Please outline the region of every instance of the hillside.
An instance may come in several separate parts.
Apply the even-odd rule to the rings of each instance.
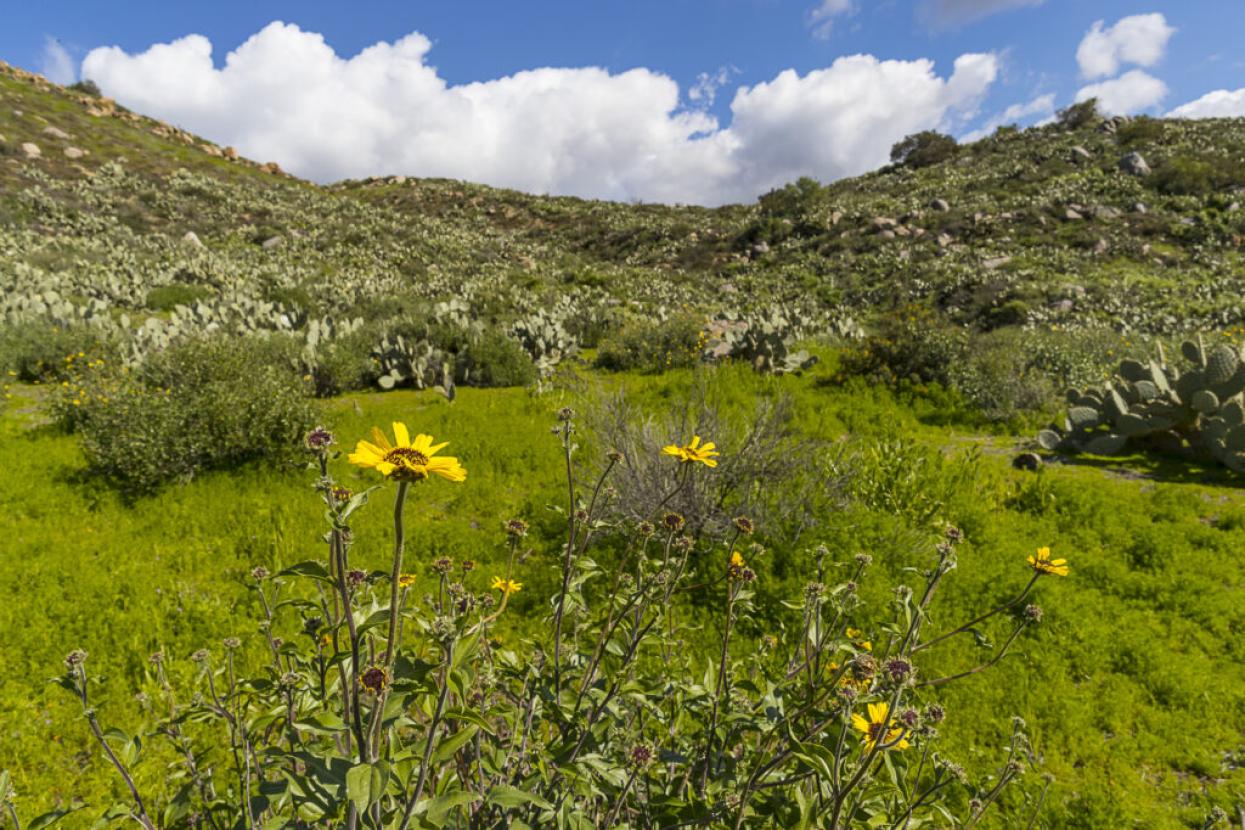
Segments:
[[[957,157],[915,170],[900,166],[822,187],[796,183],[751,205],[711,210],[537,197],[458,182],[394,178],[317,187],[112,104],[6,67],[0,75],[0,261],[8,319],[46,291],[112,313],[146,314],[152,289],[176,286],[170,297],[209,300],[228,291],[232,301],[271,301],[308,316],[349,315],[396,287],[430,300],[490,298],[490,311],[509,319],[542,308],[586,333],[628,309],[661,314],[686,304],[705,310],[785,308],[813,333],[844,317],[867,319],[879,310],[915,302],[932,304],[957,322],[985,329],[1010,324],[1107,325],[1124,331],[1167,332],[1228,327],[1244,319],[1241,258],[1245,235],[1245,120],[1093,122],[1071,131],[1056,125],[998,134],[961,149]],[[1122,156],[1140,152],[1153,174],[1135,177],[1119,169]],[[27,142],[38,146],[36,159],[22,151]],[[202,245],[181,243],[192,230]]]

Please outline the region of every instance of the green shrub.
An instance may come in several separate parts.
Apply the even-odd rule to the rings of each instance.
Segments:
[[[960,147],[953,137],[935,131],[927,130],[906,137],[892,146],[890,153],[890,162],[914,168],[922,168],[952,159],[958,154]]]
[[[329,397],[349,391],[371,388],[377,376],[377,367],[372,355],[372,348],[382,337],[378,326],[366,325],[354,331],[333,340],[317,349],[315,364],[312,373],[316,396]]]
[[[278,459],[292,452],[314,419],[297,378],[289,369],[292,355],[290,344],[274,339],[214,339],[194,340],[172,347],[134,371],[88,358],[75,365],[75,371],[49,403],[58,420],[79,432],[90,471],[112,483],[129,496],[147,494],[172,481],[188,479],[200,470],[229,467],[256,458]]]
[[[924,306],[909,305],[882,316],[872,333],[844,352],[840,360],[840,374],[846,376],[862,376],[876,383],[893,386],[903,379],[918,383],[950,383],[949,366],[966,358],[968,348],[968,332],[953,325],[938,313]]]
[[[65,375],[68,365],[80,356],[115,357],[115,344],[103,333],[96,329],[84,326],[62,327],[49,320],[35,320],[0,326],[0,371],[16,373],[18,379],[25,382],[44,380],[59,380]]]
[[[205,286],[176,283],[152,288],[145,297],[145,304],[148,309],[159,311],[172,311],[177,305],[190,306],[195,302],[213,296],[215,292],[209,287]]]
[[[1101,116],[1098,111],[1098,102],[1096,98],[1089,99],[1072,105],[1057,112],[1056,117],[1056,123],[1065,130],[1073,131],[1091,127],[1101,120]]]
[[[477,386],[503,387],[508,386],[525,386],[535,381],[537,377],[536,367],[528,354],[518,342],[496,331],[487,331],[469,341],[456,362],[456,370],[462,377],[462,382]]]
[[[703,319],[697,315],[684,313],[673,316],[664,321],[633,320],[601,342],[595,365],[608,370],[619,371],[632,370],[649,373],[658,373],[668,369],[689,367],[699,363],[703,325]]]
[[[1233,158],[1214,155],[1210,156],[1196,156],[1186,155],[1171,158],[1159,165],[1148,179],[1148,183],[1158,191],[1170,195],[1208,196],[1231,188],[1245,186],[1245,163]]]

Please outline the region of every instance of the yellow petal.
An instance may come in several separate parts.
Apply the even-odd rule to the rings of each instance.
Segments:
[[[398,447],[406,447],[411,446],[410,437],[407,428],[403,423],[394,421],[392,425],[395,438],[395,445]]]
[[[713,459],[706,459],[702,462],[708,467],[713,468],[718,466],[718,462]]]
[[[373,427],[371,434],[373,439],[378,447],[379,447],[386,453],[394,448],[393,447],[383,432],[377,427]]]
[[[855,729],[861,732],[868,733],[870,726],[869,721],[860,715],[854,713],[852,716],[852,724]]]
[[[383,475],[388,476],[398,468],[393,464],[386,461],[380,461],[373,466]]]
[[[886,721],[888,713],[888,705],[884,703],[874,704],[870,703],[868,707],[869,716],[871,723],[880,724]]]

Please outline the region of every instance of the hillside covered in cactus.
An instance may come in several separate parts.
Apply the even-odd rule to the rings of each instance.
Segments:
[[[191,332],[289,331],[303,342],[299,359],[329,393],[341,382],[328,370],[342,341],[366,341],[370,366],[337,367],[336,373],[364,373],[382,387],[439,385],[449,371],[460,384],[483,380],[471,356],[484,332],[520,346],[540,371],[636,321],[651,323],[692,313],[713,319],[714,342],[670,342],[662,348],[753,360],[780,370],[799,368],[808,356],[789,354],[798,338],[854,336],[880,313],[919,303],[956,325],[982,331],[1017,325],[1164,334],[1219,330],[1244,320],[1245,124],[1239,120],[1178,121],[1103,119],[1081,110],[1047,126],[1020,131],[1005,128],[934,163],[901,163],[865,176],[824,186],[805,179],[768,194],[756,204],[710,209],[537,197],[458,182],[392,177],[320,187],[291,178],[272,162],[259,163],[87,92],[64,89],[8,66],[0,73],[0,302],[6,325],[50,321],[59,326],[87,325],[125,341],[133,359]]]

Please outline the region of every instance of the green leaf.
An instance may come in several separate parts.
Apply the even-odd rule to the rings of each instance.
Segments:
[[[353,767],[346,774],[347,796],[360,813],[364,812],[383,795],[388,777],[388,765],[384,762],[377,762],[373,764],[360,764]]]
[[[458,791],[440,795],[426,801],[425,816],[426,820],[439,826],[443,825],[448,814],[457,807],[471,803],[479,797],[475,793],[467,791]]]
[[[431,758],[432,766],[438,766],[452,758],[456,752],[472,739],[478,733],[478,728],[473,725],[460,730],[438,744]]]
[[[531,803],[543,809],[552,809],[553,805],[539,796],[508,785],[498,785],[489,792],[487,803],[503,807],[505,810]]]
[[[303,576],[308,577],[332,584],[332,581],[325,566],[321,562],[314,560],[307,560],[288,567],[277,574],[277,576]]]
[[[32,819],[29,823],[25,825],[26,830],[41,830],[58,824],[62,818],[82,809],[86,805],[76,805],[66,809],[60,809],[45,813]]]

